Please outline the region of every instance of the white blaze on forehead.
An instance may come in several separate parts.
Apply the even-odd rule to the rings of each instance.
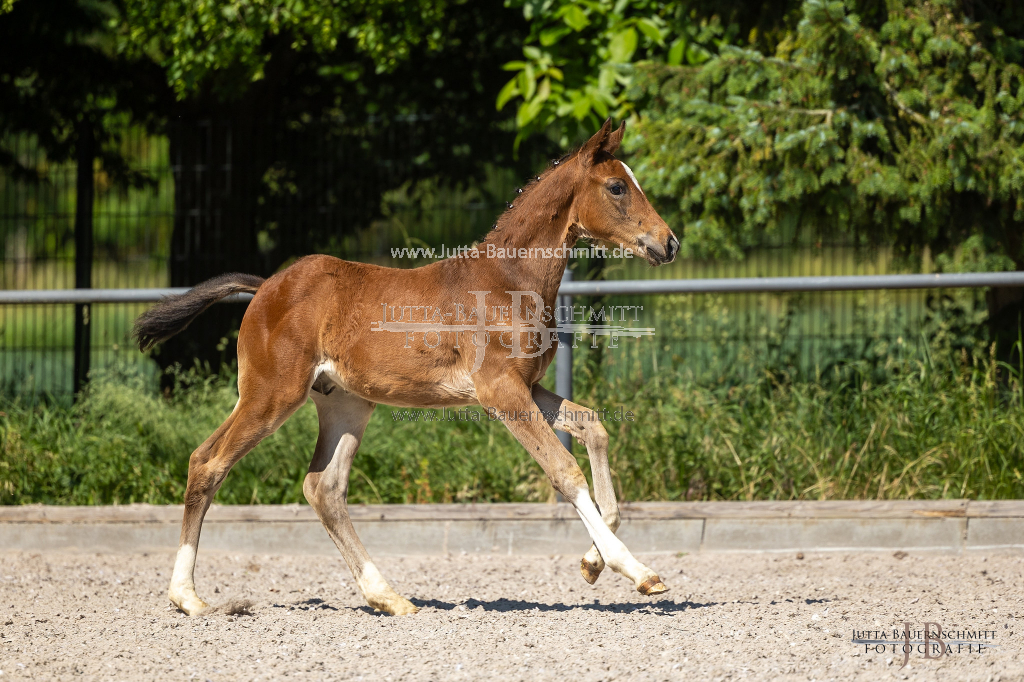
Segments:
[[[638,190],[645,196],[645,194],[639,184],[633,173],[629,167],[624,162],[620,161],[620,163],[630,179]]]

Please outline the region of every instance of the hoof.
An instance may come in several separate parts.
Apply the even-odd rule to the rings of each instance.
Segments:
[[[409,601],[401,597],[397,597],[386,601],[379,601],[371,602],[370,605],[375,611],[387,613],[391,615],[411,615],[417,613],[420,609]]]
[[[173,594],[169,596],[170,601],[182,612],[189,616],[195,616],[200,614],[209,609],[209,605],[195,595],[190,595],[182,596]]]
[[[594,584],[602,572],[602,568],[597,566],[589,561],[584,557],[581,561],[580,569],[582,576],[588,584]]]
[[[664,593],[668,591],[668,589],[660,580],[657,576],[653,576],[642,583],[637,589],[638,592],[646,596],[651,596]]]
[[[393,615],[411,615],[418,612],[419,608],[407,600],[403,600],[403,603],[394,606],[393,610],[389,612]]]

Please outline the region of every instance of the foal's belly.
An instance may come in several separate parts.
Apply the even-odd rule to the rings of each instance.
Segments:
[[[317,378],[314,382],[314,389],[320,384],[326,384],[376,403],[400,407],[436,408],[475,405],[478,401],[474,384],[468,371],[452,371],[436,370],[432,372],[413,374],[401,371],[381,371],[377,368],[360,371],[345,367],[339,363],[328,361],[317,367]]]
[[[499,333],[489,332],[487,346],[477,347],[474,335],[468,331],[412,331],[405,333],[378,329],[366,322],[366,316],[358,313],[368,307],[348,302],[346,314],[325,325],[319,346],[325,358],[316,369],[316,374],[326,376],[336,387],[372,402],[401,407],[441,408],[480,404],[474,379],[499,376],[508,370],[520,375],[529,386],[539,382],[555,354],[555,347],[548,347],[542,355],[532,357],[514,356],[509,335],[511,331]],[[521,347],[529,348],[528,339]]]

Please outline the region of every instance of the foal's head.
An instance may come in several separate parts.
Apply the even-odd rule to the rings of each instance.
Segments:
[[[625,131],[625,122],[615,131],[609,118],[602,127],[579,151],[574,158],[579,176],[575,202],[575,218],[585,236],[600,239],[633,249],[655,266],[673,261],[679,249],[679,240],[650,203],[628,166],[614,157]]]

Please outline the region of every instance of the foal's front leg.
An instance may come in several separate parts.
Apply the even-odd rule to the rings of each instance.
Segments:
[[[545,419],[553,428],[570,434],[586,446],[591,467],[594,487],[594,496],[603,520],[612,532],[616,532],[620,524],[620,516],[613,486],[608,458],[608,436],[595,411],[567,400],[537,384],[532,387],[532,397],[543,413]],[[592,545],[581,561],[581,574],[588,583],[594,584],[605,566],[605,562],[596,545]]]
[[[531,395],[531,389],[517,377],[506,375],[484,386],[478,386],[477,392],[483,405],[506,415],[505,425],[542,467],[555,489],[574,505],[600,554],[611,569],[630,579],[641,594],[652,595],[668,591],[666,587],[652,570],[638,561],[605,523],[591,498],[586,478],[573,457],[562,445],[547,423]]]

